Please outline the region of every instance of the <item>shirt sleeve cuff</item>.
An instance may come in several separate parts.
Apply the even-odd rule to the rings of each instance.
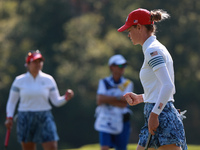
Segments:
[[[155,105],[153,108],[152,112],[158,115],[160,115],[160,114],[162,111],[164,107],[162,103],[158,104],[160,105],[156,104]]]

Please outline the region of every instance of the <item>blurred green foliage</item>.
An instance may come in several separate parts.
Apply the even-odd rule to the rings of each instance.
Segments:
[[[150,10],[157,9],[164,9],[171,15],[170,19],[156,24],[158,28],[156,33],[157,37],[168,49],[174,60],[175,74],[176,84],[175,105],[179,108],[188,110],[187,117],[184,121],[188,143],[193,144],[199,144],[200,132],[199,128],[200,124],[200,103],[199,99],[200,95],[199,89],[200,75],[200,57],[200,1],[196,0],[187,0],[177,1],[171,0],[165,1],[153,0],[149,1],[145,0],[128,0],[124,1],[108,0],[102,0],[98,1],[90,0],[33,0],[0,0],[0,7],[0,95],[1,99],[0,104],[0,141],[4,141],[5,133],[5,128],[4,124],[6,113],[6,104],[8,97],[10,87],[15,77],[25,72],[24,61],[26,55],[29,50],[34,50],[39,49],[45,57],[45,62],[43,71],[53,76],[57,82],[61,95],[64,93],[67,88],[72,88],[75,92],[75,97],[65,106],[58,108],[53,108],[53,112],[60,137],[59,148],[68,148],[79,147],[86,144],[93,143],[98,143],[98,134],[93,127],[96,102],[96,92],[99,79],[110,74],[107,63],[110,56],[120,53],[128,60],[129,64],[124,75],[135,83],[135,93],[144,93],[139,78],[139,71],[143,62],[143,56],[141,46],[133,46],[126,34],[117,32],[117,28],[123,25],[128,14],[133,10],[139,8],[145,8]],[[136,106],[130,108],[133,110],[132,123],[132,132],[130,142],[135,144],[138,139],[138,134],[143,122],[143,104]],[[13,126],[9,148],[20,149],[20,145],[17,141],[16,136],[16,125]],[[1,142],[0,149],[3,149],[3,142]]]

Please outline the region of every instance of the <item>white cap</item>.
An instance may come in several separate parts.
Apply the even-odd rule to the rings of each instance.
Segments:
[[[114,64],[115,65],[120,65],[125,64],[128,62],[126,60],[122,55],[118,54],[116,55],[114,55],[109,59],[108,64],[110,66]]]

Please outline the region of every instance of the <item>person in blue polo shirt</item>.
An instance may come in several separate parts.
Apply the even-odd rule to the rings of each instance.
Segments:
[[[130,118],[131,110],[127,108],[127,103],[123,95],[128,92],[133,92],[133,82],[123,77],[124,72],[127,65],[127,62],[125,58],[121,55],[118,54],[113,56],[109,59],[108,63],[111,73],[111,75],[102,79],[99,80],[99,83],[97,93],[97,103],[98,107],[96,109],[96,120],[94,126],[97,131],[99,131],[99,138],[101,149],[102,150],[107,150],[114,147],[117,150],[126,150],[130,135]]]

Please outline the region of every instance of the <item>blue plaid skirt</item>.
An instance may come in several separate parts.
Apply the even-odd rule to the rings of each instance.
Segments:
[[[59,138],[57,133],[57,129],[55,124],[53,115],[52,115],[51,111],[47,111],[29,112],[31,111],[25,112],[20,111],[18,112],[17,127],[17,134],[18,140],[20,143],[23,142],[27,142],[42,143],[52,141],[57,141]]]
[[[177,146],[182,147],[182,150],[187,150],[187,146],[186,141],[184,128],[180,115],[175,107],[174,108],[173,102],[168,102],[167,104],[159,116],[159,125],[155,134],[152,138],[150,144],[149,148],[154,148],[156,149],[161,146],[164,145],[176,144]],[[151,112],[155,104],[153,103],[145,103],[144,109],[145,123],[145,124],[142,128],[139,137],[139,145],[145,147],[148,135],[148,119]]]

